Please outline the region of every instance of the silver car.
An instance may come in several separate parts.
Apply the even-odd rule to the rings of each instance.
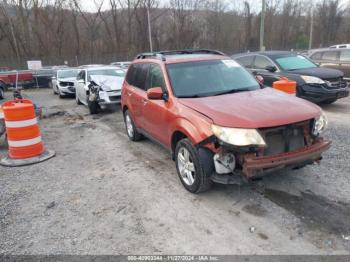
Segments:
[[[56,74],[52,77],[52,86],[54,94],[58,94],[60,98],[70,95],[75,95],[76,91],[75,88],[75,83],[78,72],[78,70],[76,69],[64,69],[60,70],[57,70]]]
[[[96,114],[101,107],[103,109],[110,105],[119,104],[121,100],[121,90],[124,79],[127,70],[120,68],[103,66],[105,67],[94,67],[81,69],[77,77],[76,84],[76,100],[78,104],[83,104],[87,105],[89,109],[91,114]]]

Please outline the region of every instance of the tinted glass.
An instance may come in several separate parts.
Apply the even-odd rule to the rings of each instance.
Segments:
[[[218,95],[228,92],[249,91],[259,89],[260,87],[255,78],[236,62],[233,60],[216,60],[212,61],[205,61],[170,64],[168,66],[168,72],[174,94],[178,97],[200,97]]]
[[[277,58],[275,61],[279,64],[282,69],[287,70],[297,70],[299,69],[314,68],[318,66],[305,57],[300,55],[296,55],[298,56],[293,56]]]
[[[144,90],[146,89],[145,85],[148,72],[149,66],[151,65],[147,64],[135,64],[135,72],[132,85],[139,88]]]
[[[323,53],[322,59],[325,60],[333,60],[331,61],[337,60],[337,57],[338,51],[327,51]]]
[[[166,91],[165,83],[162,70],[161,70],[160,66],[154,64],[150,66],[150,70],[149,72],[147,90],[148,88],[157,87],[161,87],[163,91]]]
[[[131,65],[128,70],[126,78],[127,83],[131,85],[134,85],[134,79],[136,71],[136,69],[135,65]]]
[[[235,60],[245,67],[250,68],[252,65],[254,56],[244,56],[242,57],[236,58]]]
[[[252,67],[259,69],[264,69],[268,66],[273,66],[273,63],[268,59],[262,56],[257,56],[255,57],[254,66]]]
[[[341,50],[340,57],[340,61],[343,61],[350,62],[350,50],[343,50],[342,52]]]

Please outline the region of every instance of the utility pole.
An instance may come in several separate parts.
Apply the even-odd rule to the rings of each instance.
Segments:
[[[152,37],[151,25],[150,20],[151,20],[150,18],[150,14],[149,10],[150,6],[150,0],[149,0],[147,4],[147,12],[148,28],[149,44],[150,48],[150,52],[153,52]]]
[[[309,43],[309,51],[312,47],[313,41],[313,32],[314,18],[313,5],[311,8],[311,15],[310,28]]]
[[[265,23],[266,4],[266,0],[262,0],[262,5],[261,16],[260,33],[260,51],[265,51],[264,40]]]

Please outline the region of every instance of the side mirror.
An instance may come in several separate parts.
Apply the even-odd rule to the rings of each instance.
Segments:
[[[258,82],[262,85],[264,85],[264,78],[260,75],[256,75],[255,77]]]
[[[163,89],[162,91],[161,87],[154,87],[147,90],[147,98],[149,99],[158,100],[163,99]]]
[[[266,70],[273,73],[277,71],[277,68],[276,67],[272,65],[269,65],[265,67]]]
[[[77,79],[77,83],[85,84],[85,81],[83,79],[79,79],[78,81]]]

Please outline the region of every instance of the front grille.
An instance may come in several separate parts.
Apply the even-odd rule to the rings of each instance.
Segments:
[[[68,89],[69,91],[74,92],[75,92],[75,87],[71,86],[69,86]]]
[[[263,154],[266,156],[276,155],[278,154],[285,153],[297,150],[302,148],[306,146],[305,131],[305,127],[309,128],[309,121],[308,123],[291,125],[284,126],[273,128],[264,129],[260,130],[263,136],[267,146],[266,147]]]
[[[324,79],[324,80],[326,83],[326,88],[329,89],[335,89],[346,88],[347,86],[347,82],[341,77],[336,78]]]

